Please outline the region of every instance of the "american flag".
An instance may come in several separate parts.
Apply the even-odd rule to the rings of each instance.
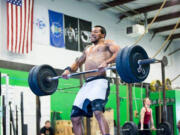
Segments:
[[[32,51],[32,43],[33,25],[33,16],[34,0],[7,0],[7,49],[12,52],[17,53],[23,54]]]

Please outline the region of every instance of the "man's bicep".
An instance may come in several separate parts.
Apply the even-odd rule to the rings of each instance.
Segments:
[[[113,53],[118,53],[120,49],[120,46],[116,44],[113,42],[109,47],[110,51]]]
[[[71,65],[71,71],[73,72],[77,71],[78,68],[84,63],[85,59],[86,58],[84,54],[83,53],[80,57],[76,58],[75,62]]]
[[[85,61],[86,57],[86,53],[84,51],[83,54],[76,60],[79,64],[83,64]]]
[[[87,50],[89,47],[90,46],[86,47],[81,56],[77,58],[76,59],[74,63],[71,67],[72,72],[73,71],[75,71],[85,62],[86,58],[87,53],[86,55],[87,51]]]

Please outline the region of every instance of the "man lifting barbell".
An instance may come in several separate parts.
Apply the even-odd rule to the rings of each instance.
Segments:
[[[104,44],[97,45],[93,45],[92,47],[87,48],[85,52],[83,54],[75,63],[79,66],[84,62],[86,63],[87,59],[86,58],[86,57],[91,58],[88,63],[92,63],[91,67],[86,67],[87,70],[82,72],[69,74],[68,68],[70,71],[71,67],[66,67],[68,74],[64,73],[63,76],[58,76],[55,69],[49,65],[37,65],[32,68],[29,73],[28,80],[29,85],[33,93],[39,96],[51,95],[52,94],[57,90],[58,84],[58,79],[61,78],[67,78],[83,74],[87,74],[86,77],[90,75],[98,75],[98,72],[106,73],[103,71],[108,70],[116,70],[120,77],[123,82],[130,83],[138,83],[143,81],[148,77],[150,69],[150,64],[152,63],[156,63],[161,62],[165,65],[167,65],[167,58],[164,56],[162,60],[153,59],[149,58],[146,52],[142,47],[138,45],[128,46],[124,48],[123,48],[117,53],[118,49],[120,48],[116,45],[112,45],[115,44],[111,41],[106,40],[102,41],[109,46],[102,45]],[[99,60],[99,59],[95,60],[94,60],[95,58],[86,54],[88,52],[94,52],[95,51],[98,55],[95,56],[100,57],[101,62],[103,60],[107,62],[110,63],[116,58],[115,63],[116,61],[116,65],[111,67],[104,67],[108,65],[105,62],[100,65]],[[98,53],[102,51],[106,52],[104,54],[104,56],[102,53]],[[96,40],[95,36],[93,36],[92,40]],[[97,64],[98,66],[98,62],[100,66],[97,67],[95,65]],[[116,46],[114,50],[112,46]],[[111,58],[107,61],[108,57],[110,57]],[[95,64],[91,61],[96,61]],[[103,55],[104,60],[101,58]],[[73,67],[75,65],[72,65],[72,69]],[[85,58],[86,61],[83,61]],[[82,61],[82,62],[81,63],[78,61]],[[113,53],[115,54],[110,54]],[[93,70],[88,70],[91,69]],[[88,74],[91,73],[93,74]]]
[[[100,129],[103,134],[109,134],[109,129],[107,123],[102,114],[105,105],[107,101],[108,93],[108,82],[105,76],[105,70],[112,69],[112,70],[116,69],[116,70],[120,76],[121,80],[127,83],[136,83],[141,82],[145,80],[149,74],[150,68],[150,64],[160,62],[167,63],[165,57],[161,60],[153,59],[149,58],[145,50],[141,46],[137,45],[130,46],[123,48],[118,52],[119,46],[112,41],[104,39],[106,34],[105,30],[102,26],[97,26],[92,29],[91,40],[93,45],[85,49],[82,56],[77,60],[75,62],[71,67],[67,67],[62,76],[58,76],[54,68],[49,65],[45,65],[35,66],[30,70],[28,78],[28,82],[32,92],[38,96],[42,96],[49,95],[53,94],[57,89],[58,85],[58,78],[68,78],[76,75],[85,74],[86,79],[86,83],[84,84],[82,88],[77,95],[77,98],[75,99],[74,106],[72,110],[72,118],[74,129],[76,134],[82,134],[82,128],[77,128],[81,126],[80,122],[81,120],[81,116],[92,116],[92,112],[95,112],[95,115],[99,123]],[[85,62],[85,70],[87,71],[76,73],[69,73],[74,72]],[[106,66],[115,61],[117,66],[108,67]]]
[[[74,64],[73,63],[71,67],[67,67],[62,75],[63,78],[67,79],[69,74],[76,71],[83,64],[85,64],[85,70],[89,70],[98,69],[98,72],[90,73],[86,73],[85,75],[86,81],[85,83],[79,91],[77,95],[72,108],[71,119],[73,126],[73,128],[75,135],[83,135],[82,125],[81,120],[82,122],[82,116],[91,117],[92,117],[93,112],[97,120],[102,134],[105,135],[109,135],[109,127],[107,122],[103,115],[105,104],[106,104],[109,93],[109,83],[106,77],[105,71],[104,68],[108,66],[108,64],[112,63],[114,62],[116,57],[119,50],[119,46],[114,43],[113,41],[107,40],[104,39],[106,35],[106,31],[104,27],[100,26],[96,26],[92,29],[91,36],[91,41],[93,44],[85,49],[81,57],[76,60]]]

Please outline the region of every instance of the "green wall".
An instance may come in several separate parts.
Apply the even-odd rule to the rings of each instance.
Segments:
[[[175,121],[176,125],[177,125],[177,124],[180,119],[180,90],[178,91],[176,91],[176,116],[175,114],[176,118],[176,123]],[[176,130],[177,135],[178,135],[179,132],[177,128],[175,128]]]
[[[9,74],[7,75],[11,78],[10,79],[9,81],[10,85],[23,86],[28,86],[28,81],[27,80],[28,76],[28,72],[19,71],[6,69],[0,68],[0,72],[5,74]],[[2,82],[2,84],[5,84],[5,80],[3,77]]]
[[[62,119],[68,120],[70,119],[69,115],[70,117],[71,109],[72,105],[77,92],[78,92],[78,88],[72,88],[70,89],[63,89],[65,90],[58,89],[51,97],[51,112],[61,112],[60,116],[61,116]],[[78,79],[71,79],[67,80],[61,79],[60,78],[59,83],[60,88],[64,88],[78,86],[80,85],[80,83]]]

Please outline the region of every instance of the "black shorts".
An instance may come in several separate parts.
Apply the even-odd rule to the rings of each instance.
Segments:
[[[91,97],[93,96],[91,95],[92,96],[87,95],[87,97],[86,99],[85,95],[80,95],[83,96],[84,96],[82,102],[77,101],[79,102],[77,103],[83,104],[81,108],[79,106],[75,105],[73,105],[71,115],[71,117],[75,117],[82,116],[91,117],[93,116],[93,112],[96,111],[100,111],[104,112],[105,110],[105,106],[108,100],[109,93],[110,87],[109,80],[108,82],[107,78],[100,76],[96,76],[98,77],[92,77],[92,78],[87,80],[85,84],[86,85],[90,84],[91,83],[97,83],[92,81],[98,81],[96,80],[103,79],[101,80],[103,84],[107,85],[106,90],[105,88],[105,92],[104,96],[105,95],[104,99],[100,98],[95,98],[97,99],[91,100],[89,99],[88,96]],[[97,87],[92,87],[94,88],[88,90],[88,91],[86,92],[94,90],[92,89]],[[95,96],[97,96],[96,94]]]

